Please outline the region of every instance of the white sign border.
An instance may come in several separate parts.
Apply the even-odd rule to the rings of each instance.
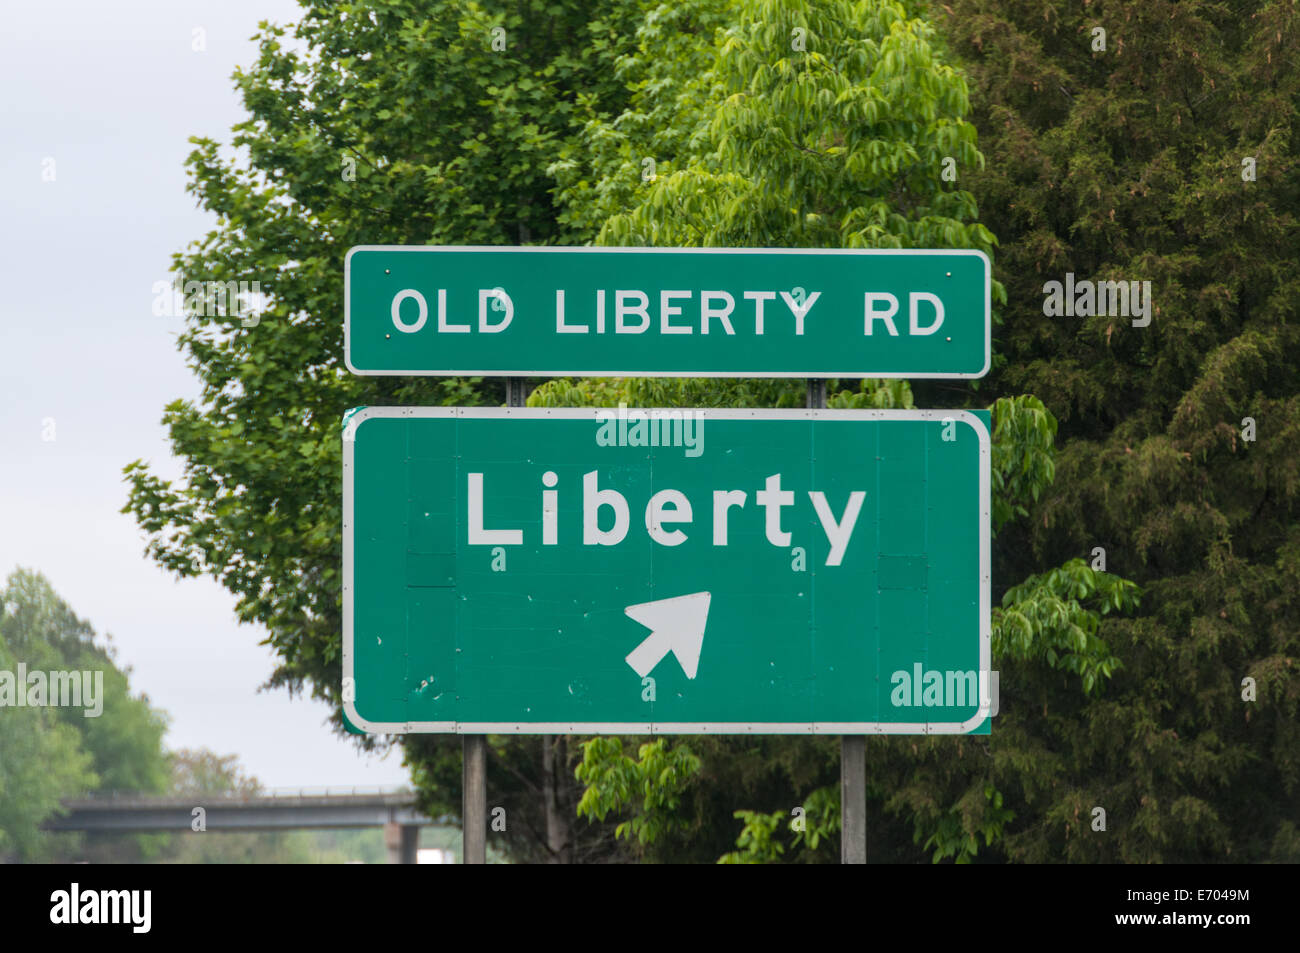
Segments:
[[[906,734],[968,734],[988,717],[993,706],[981,690],[981,706],[973,717],[964,722],[881,723],[877,722],[585,722],[372,722],[358,714],[354,701],[344,700],[344,711],[351,724],[367,733],[550,734],[670,735],[705,734]],[[981,519],[979,546],[980,673],[991,670],[991,435],[976,415],[965,410],[717,409],[691,409],[709,419],[940,421],[949,418],[970,425],[978,437],[980,467],[978,496]],[[608,415],[612,408],[530,408],[368,407],[347,412],[343,427],[343,677],[355,686],[353,581],[354,561],[354,454],[356,430],[368,419],[414,418],[527,419],[597,419],[598,414]],[[646,412],[673,408],[636,408]]]
[[[806,248],[711,248],[595,246],[428,246],[361,245],[351,247],[346,254],[344,265],[344,358],[347,369],[357,376],[422,376],[445,377],[460,376],[509,377],[659,377],[789,379],[798,378],[975,379],[986,377],[991,365],[991,264],[987,255],[978,249],[828,249]],[[588,370],[362,370],[354,366],[350,348],[351,336],[350,293],[352,255],[358,251],[425,252],[636,253],[866,255],[972,255],[982,259],[984,267],[984,365],[978,372],[892,372],[863,369],[840,371],[759,372],[670,370],[666,371]]]

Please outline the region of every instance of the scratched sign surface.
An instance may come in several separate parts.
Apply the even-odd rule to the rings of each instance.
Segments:
[[[367,408],[351,412],[344,421],[344,698],[349,721],[370,732],[565,733],[983,733],[988,731],[989,609],[989,430],[984,412],[928,411]]]

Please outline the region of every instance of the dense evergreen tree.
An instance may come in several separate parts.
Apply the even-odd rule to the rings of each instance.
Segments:
[[[1060,421],[1057,478],[1030,515],[999,540],[997,574],[1004,579],[1104,547],[1108,570],[1139,581],[1146,593],[1138,617],[1108,621],[1103,635],[1123,664],[1103,699],[1064,705],[1043,686],[1019,702],[1042,711],[1027,738],[1051,754],[1052,783],[1024,799],[1006,842],[1007,857],[1033,861],[1295,861],[1300,859],[1300,520],[1300,323],[1297,319],[1300,186],[1300,13],[1293,2],[1109,2],[1085,5],[954,1],[933,13],[965,65],[986,165],[961,176],[1001,244],[995,272],[1007,289],[996,389],[1036,394]],[[1149,327],[1121,317],[1046,317],[1044,285],[1069,273],[1080,279],[1151,281],[1155,307]],[[1107,810],[1106,834],[1090,831],[1094,806]],[[1245,677],[1255,681],[1256,700],[1243,701]]]

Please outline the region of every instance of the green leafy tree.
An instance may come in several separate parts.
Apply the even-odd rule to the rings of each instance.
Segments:
[[[161,743],[168,723],[165,714],[151,706],[147,695],[132,696],[129,685],[130,667],[119,667],[111,634],[100,642],[91,624],[75,615],[41,574],[19,569],[10,576],[3,594],[6,611],[4,626],[10,649],[32,669],[100,672],[103,677],[103,704],[100,716],[86,717],[83,709],[69,706],[52,709],[64,723],[78,731],[93,760],[92,766],[99,780],[97,789],[105,792],[158,793],[167,787],[168,767]]]
[[[179,576],[210,574],[235,596],[239,619],[263,626],[279,662],[268,683],[339,704],[341,685],[341,417],[357,405],[478,405],[504,402],[501,381],[366,378],[350,375],[343,363],[341,312],[344,256],[356,244],[490,244],[582,242],[590,238],[560,216],[547,172],[587,111],[615,115],[628,99],[611,66],[632,33],[632,3],[519,0],[491,8],[460,0],[306,1],[296,26],[261,25],[258,61],[234,77],[249,117],[233,129],[233,156],[212,139],[197,139],[188,161],[191,192],[217,220],[214,229],[173,260],[179,281],[255,281],[270,300],[255,322],[214,308],[195,294],[177,342],[202,385],[197,400],[170,403],[163,418],[185,473],[180,481],[162,480],[141,460],[127,466],[128,510],[149,535],[149,555]],[[518,856],[535,859],[555,855],[546,835],[548,820],[572,816],[578,793],[560,748],[527,739],[494,739],[489,784],[513,818],[505,837]],[[431,737],[406,740],[406,756],[430,814],[460,813],[460,739]],[[547,804],[548,777],[562,785]]]
[[[93,684],[102,676],[101,714],[88,718],[86,707],[0,708],[0,852],[11,848],[20,856],[50,858],[69,850],[82,850],[76,837],[42,834],[40,825],[58,811],[59,800],[97,792],[159,793],[165,789],[169,770],[162,743],[167,718],[150,704],[147,696],[130,694],[129,670],[118,667],[110,635],[101,642],[90,624],[76,615],[39,573],[20,569],[10,575],[0,593],[0,671],[14,672],[21,661],[29,671],[90,672]],[[144,836],[126,841],[132,857],[146,856],[158,846],[156,840]]]
[[[0,709],[0,858],[27,861],[50,859],[53,848],[49,836],[40,830],[42,823],[59,813],[61,799],[81,795],[95,786],[98,780],[91,767],[92,758],[82,745],[82,740],[76,729],[64,723],[50,709],[26,707]],[[5,643],[4,627],[0,625],[0,671],[16,672],[19,659]]]

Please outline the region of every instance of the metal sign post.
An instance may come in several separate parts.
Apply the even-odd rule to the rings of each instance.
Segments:
[[[841,739],[841,815],[842,822],[841,859],[842,864],[866,864],[865,773],[865,735],[843,735]],[[826,405],[826,380],[810,378],[807,383],[807,406],[811,409],[824,409]]]
[[[464,734],[463,746],[463,862],[467,864],[486,864],[487,799],[486,768],[487,749],[486,736],[482,734]],[[508,407],[516,408],[523,407],[526,401],[526,379],[509,377],[506,381]],[[548,748],[549,739],[543,737],[543,748]]]

